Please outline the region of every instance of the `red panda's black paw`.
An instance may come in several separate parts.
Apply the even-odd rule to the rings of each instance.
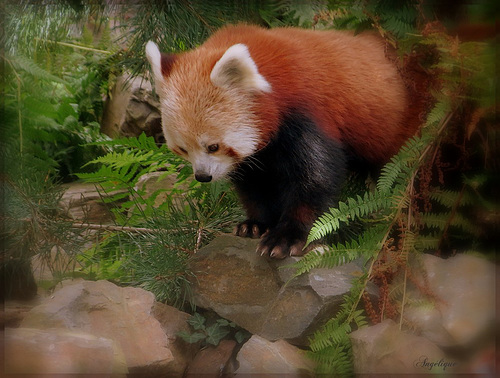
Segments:
[[[237,236],[244,237],[259,238],[267,231],[267,227],[262,223],[250,220],[246,220],[235,227],[232,233]]]
[[[278,233],[269,232],[264,234],[262,239],[257,248],[257,253],[263,256],[268,256],[275,259],[283,259],[289,256],[301,256],[305,253],[303,250],[306,241],[294,239],[290,239],[290,237],[283,236]]]

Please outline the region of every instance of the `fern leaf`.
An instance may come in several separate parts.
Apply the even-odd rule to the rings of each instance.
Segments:
[[[35,78],[40,80],[59,83],[62,84],[67,84],[66,81],[52,74],[40,67],[32,60],[23,56],[19,55],[17,56],[10,56],[9,59],[10,62],[15,69],[21,70],[31,75]]]
[[[436,228],[443,232],[447,225],[454,226],[459,228],[463,231],[475,235],[480,235],[482,230],[459,214],[455,214],[451,220],[449,220],[450,214],[448,213],[428,213],[423,215],[421,220],[424,225],[431,228]]]
[[[391,190],[397,182],[402,182],[406,185],[407,178],[411,175],[413,166],[417,163],[422,151],[429,141],[429,138],[425,137],[414,137],[409,140],[406,143],[400,150],[398,154],[392,157],[390,161],[382,168],[380,176],[377,183],[377,189],[381,192],[387,192]]]
[[[341,222],[348,223],[357,218],[365,217],[380,210],[390,208],[390,198],[387,194],[376,191],[372,192],[365,192],[363,197],[358,195],[357,198],[350,198],[345,202],[339,202],[338,208],[332,208],[327,212],[318,218],[311,229],[308,237],[307,244],[320,239],[333,232],[339,229]]]
[[[449,98],[445,97],[436,103],[435,105],[428,115],[425,123],[423,127],[429,127],[438,125],[441,121],[451,109],[451,103]]]
[[[295,276],[296,277],[315,268],[330,268],[348,263],[362,257],[369,258],[376,251],[380,250],[380,241],[385,230],[385,225],[379,225],[370,228],[363,233],[358,239],[347,242],[327,247],[322,247],[311,251],[294,264],[290,266],[296,269]]]
[[[310,347],[313,352],[319,351],[343,342],[348,338],[348,334],[350,333],[352,329],[349,323],[343,322],[339,322],[337,318],[332,319],[334,320],[326,323],[324,327],[314,333],[313,338],[310,344]]]
[[[429,195],[430,199],[450,209],[455,206],[459,205],[460,206],[464,206],[469,205],[473,203],[472,199],[468,192],[463,191],[462,195],[459,191],[446,190],[438,189],[434,189]],[[460,199],[460,194],[462,196]]]
[[[415,248],[420,251],[431,250],[436,250],[439,248],[439,244],[441,240],[440,233],[433,232],[428,235],[420,235],[417,239],[415,244]]]
[[[337,345],[328,347],[314,353],[308,353],[311,359],[317,363],[317,369],[316,373],[320,375],[335,376],[344,377],[349,376],[353,376],[353,369],[352,354],[350,351],[350,346],[347,341],[344,345]]]

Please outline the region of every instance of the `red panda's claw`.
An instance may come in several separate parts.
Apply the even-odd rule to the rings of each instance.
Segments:
[[[294,235],[296,234],[281,230],[280,231],[276,230],[267,231],[263,236],[257,248],[257,252],[264,256],[264,255],[274,259],[283,259],[289,256],[302,256],[306,252],[302,250],[306,241],[302,238],[298,238],[290,237],[290,234]]]
[[[279,259],[283,259],[288,256],[287,255],[286,253],[283,253],[283,249],[279,246],[277,246],[273,248],[269,254],[269,256],[272,258]]]
[[[259,238],[262,234],[262,233],[258,225],[254,224],[252,227],[251,237],[254,238]]]
[[[290,253],[289,251],[290,256],[303,256],[306,252],[305,250],[304,252],[304,247],[305,243],[301,242],[298,242],[290,247]]]
[[[242,237],[260,238],[267,231],[267,227],[259,222],[255,222],[251,220],[247,220],[239,224],[234,228],[233,233],[234,235]]]

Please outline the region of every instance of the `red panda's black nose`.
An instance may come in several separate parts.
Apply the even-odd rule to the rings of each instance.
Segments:
[[[210,182],[212,180],[212,176],[208,174],[204,173],[195,173],[195,179],[200,182]]]

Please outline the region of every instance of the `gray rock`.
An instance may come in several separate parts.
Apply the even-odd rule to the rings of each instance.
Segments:
[[[453,346],[468,347],[494,331],[496,325],[495,308],[495,265],[480,257],[464,254],[444,259],[430,255],[423,255],[417,266],[413,275],[421,287],[425,288],[434,297],[426,300],[428,304],[418,305],[425,297],[420,290],[412,290],[408,291],[409,304],[405,307],[404,318],[411,324],[424,336],[441,346]]]
[[[200,375],[207,376],[219,377],[223,375],[231,374],[233,371],[233,367],[231,359],[237,344],[234,340],[223,340],[216,346],[209,346],[199,351],[192,363],[189,366],[187,373],[187,377],[199,377]]]
[[[436,304],[442,316],[443,326],[459,345],[466,346],[489,330],[493,331],[496,320],[495,302],[495,265],[480,257],[461,254],[445,260],[429,255],[424,255],[424,262],[429,289],[441,299]]]
[[[18,328],[14,329],[6,328],[5,333],[4,345],[5,349],[5,372],[9,374],[109,374],[125,377],[128,370],[125,356],[119,344],[107,338],[73,330],[61,329],[53,329],[47,330],[28,328]]]
[[[285,339],[296,345],[306,345],[308,337],[331,317],[339,309],[343,295],[350,290],[350,281],[362,270],[357,263],[352,263],[333,269],[314,269],[308,274],[292,280],[292,269],[282,267],[291,263],[296,259],[269,262],[255,252],[258,240],[225,235],[218,238],[197,253],[191,264],[191,269],[196,273],[197,279],[193,281],[194,300],[198,306],[215,311],[219,316],[231,320],[252,333],[270,340]]]
[[[303,351],[283,340],[273,342],[266,340],[261,337],[254,335],[243,345],[238,354],[236,359],[239,366],[235,373],[237,377],[241,375],[252,374],[281,374],[292,377],[297,376],[313,376],[314,367],[314,363],[306,357]]]
[[[111,137],[132,137],[139,136],[143,131],[148,136],[153,136],[157,142],[164,142],[161,130],[161,114],[159,110],[160,105],[153,93],[151,83],[147,80],[141,77],[130,78],[125,75],[119,77],[105,106],[103,117],[101,124],[101,131],[105,134]]]
[[[180,376],[184,373],[199,351],[199,343],[188,343],[176,334],[182,331],[190,333],[191,329],[186,320],[190,317],[190,314],[181,311],[171,306],[166,305],[162,303],[155,302],[152,308],[152,314],[159,322],[169,341],[169,349],[171,350],[174,360],[170,366],[169,371],[171,374]]]
[[[399,328],[392,320],[388,319],[376,325],[360,329],[351,333],[351,337],[354,359],[355,374],[401,374],[452,373],[459,368],[459,361],[448,358],[440,348],[426,338],[403,332]]]
[[[82,332],[115,341],[121,348],[125,356],[128,369],[131,373],[150,374],[155,373],[162,374],[181,373],[188,362],[176,362],[174,355],[182,355],[186,352],[182,350],[173,351],[176,345],[173,341],[174,335],[165,334],[166,322],[162,321],[163,327],[153,315],[155,306],[154,294],[141,289],[128,287],[122,288],[106,281],[93,282],[89,281],[78,280],[69,283],[65,281],[63,287],[55,292],[52,297],[47,299],[40,305],[34,308],[29,312],[21,323],[21,327],[47,330],[53,328]],[[179,317],[185,319],[188,315],[180,315],[175,310],[164,316],[173,319],[179,324]],[[172,331],[176,329],[176,325],[170,325]]]
[[[110,204],[105,204],[102,200],[103,192],[98,190],[95,184],[80,182],[74,182],[72,183],[63,185],[65,190],[61,199],[60,205],[64,213],[74,220],[97,223],[109,223],[113,220],[113,216],[110,210]]]

